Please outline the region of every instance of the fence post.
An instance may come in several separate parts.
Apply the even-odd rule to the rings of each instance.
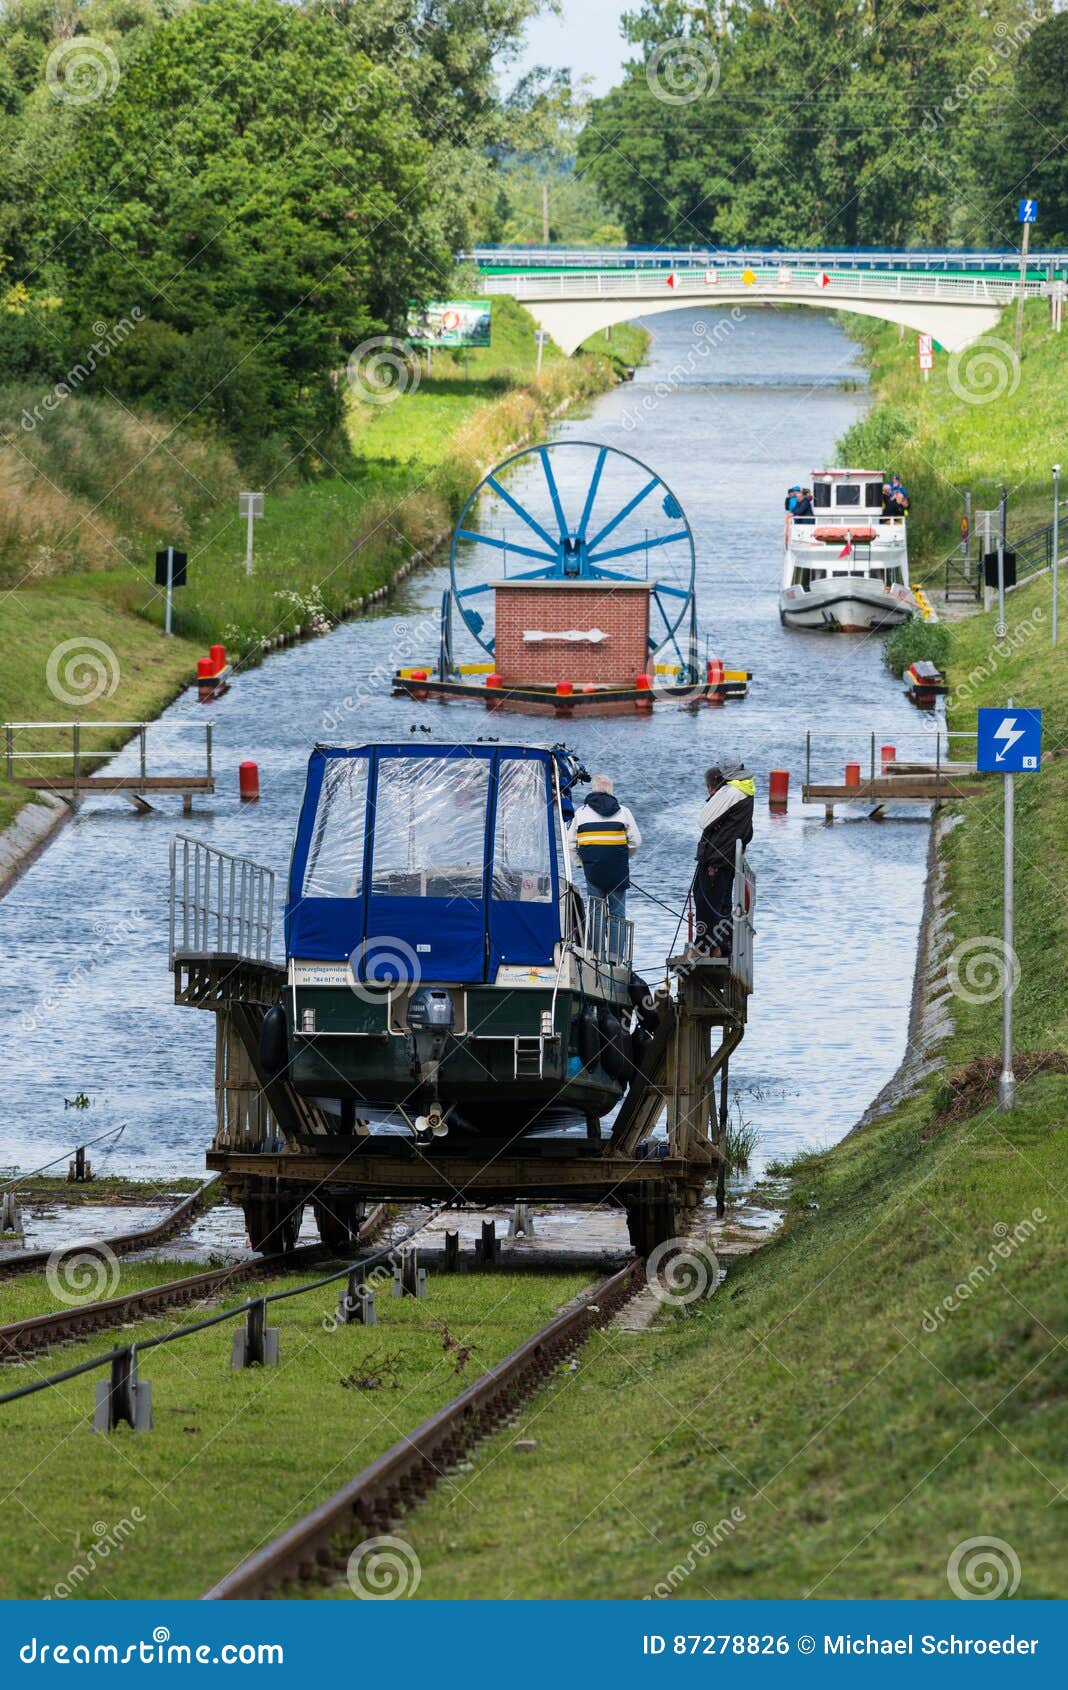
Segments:
[[[9,723],[5,725],[6,772],[8,779],[12,778],[13,772],[13,736],[14,732],[13,725]]]
[[[72,742],[73,784],[74,795],[77,796],[80,768],[80,722],[75,721],[72,725]]]
[[[147,773],[147,750],[146,746],[147,724],[141,723],[139,730],[140,752],[140,777],[143,791]]]
[[[210,783],[213,775],[213,729],[211,723],[206,723],[205,728],[206,775]]]

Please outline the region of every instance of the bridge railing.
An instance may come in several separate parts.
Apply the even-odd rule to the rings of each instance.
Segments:
[[[777,292],[787,295],[810,292],[832,297],[883,298],[1001,306],[1016,298],[1019,280],[925,274],[843,273],[780,267],[763,270],[715,268],[673,274],[671,284],[674,297],[696,296],[713,301],[717,295]],[[644,298],[661,293],[668,283],[660,270],[537,275],[486,275],[481,279],[484,294],[509,294],[518,299],[561,300]],[[1033,279],[1023,284],[1026,296],[1041,296],[1049,284]]]
[[[690,248],[673,250],[650,247],[578,248],[480,246],[460,255],[460,260],[484,269],[612,269],[682,270],[720,265],[739,268],[782,266],[829,269],[970,272],[1018,274],[1021,254],[1013,250],[952,251],[946,250],[905,251],[886,248],[829,249],[721,248]],[[1027,260],[1030,275],[1042,269],[1049,276],[1068,273],[1068,259],[1064,252],[1032,252]]]

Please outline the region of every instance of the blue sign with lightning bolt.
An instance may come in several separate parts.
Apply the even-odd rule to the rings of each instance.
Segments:
[[[978,712],[978,746],[977,767],[979,771],[1009,774],[1037,771],[1040,767],[1042,710],[1016,708],[981,708]]]

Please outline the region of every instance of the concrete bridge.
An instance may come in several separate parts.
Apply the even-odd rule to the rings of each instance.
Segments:
[[[956,352],[992,330],[1021,287],[1027,297],[1047,295],[1061,284],[1030,273],[1024,283],[1003,274],[947,274],[915,269],[840,268],[782,262],[770,264],[704,264],[670,269],[621,267],[559,271],[538,264],[523,272],[482,274],[483,293],[513,295],[568,355],[591,335],[612,325],[674,309],[702,306],[709,314],[775,304],[850,311],[896,323],[933,336],[948,352]]]

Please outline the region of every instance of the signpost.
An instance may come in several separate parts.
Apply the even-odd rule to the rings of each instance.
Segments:
[[[536,373],[540,374],[542,369],[543,351],[544,347],[551,338],[547,331],[539,329],[535,331],[535,339],[537,350]]]
[[[1017,361],[1021,355],[1024,300],[1030,229],[1031,225],[1037,221],[1038,209],[1037,201],[1030,199],[1020,199],[1018,206],[1017,222],[1022,226],[1022,233],[1019,287],[1017,303],[1014,350]]]
[[[923,372],[924,380],[929,380],[929,376],[934,364],[933,337],[929,334],[918,334],[918,361],[919,369]]]
[[[264,515],[264,494],[260,492],[241,492],[239,496],[239,515],[247,519],[247,533],[245,567],[247,575],[251,576],[253,572],[253,553],[254,521]]]
[[[1051,644],[1056,645],[1058,638],[1058,576],[1059,554],[1059,487],[1060,465],[1056,463],[1053,467],[1053,487],[1054,491],[1053,504],[1052,539],[1052,595]]]
[[[164,633],[169,637],[172,633],[172,608],[173,588],[186,585],[187,571],[187,553],[176,550],[172,545],[155,553],[155,584],[166,587]]]
[[[1014,779],[1016,773],[1039,771],[1040,766],[1042,710],[1014,710],[1010,699],[1005,709],[985,708],[978,711],[977,770],[1002,774],[1004,799],[1003,978],[1003,1034],[1002,1069],[999,1079],[998,1101],[1001,1112],[1012,1111],[1015,1103],[1015,1076],[1013,1070],[1013,1001],[1017,963],[1014,950]]]

